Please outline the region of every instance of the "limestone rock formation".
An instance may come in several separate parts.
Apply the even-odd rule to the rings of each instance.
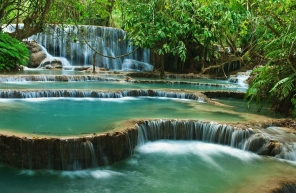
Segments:
[[[30,52],[30,56],[28,64],[29,69],[30,68],[37,68],[40,64],[46,57],[46,54],[38,43],[34,41],[26,41],[25,43]]]

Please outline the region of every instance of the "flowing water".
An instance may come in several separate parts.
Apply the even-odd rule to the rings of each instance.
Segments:
[[[271,186],[267,183],[273,183],[275,178],[281,179],[281,176],[290,177],[296,172],[296,166],[291,163],[270,158],[259,156],[255,154],[224,146],[200,142],[188,141],[178,141],[163,140],[155,142],[149,142],[142,146],[137,147],[132,157],[111,166],[86,170],[72,171],[53,171],[49,170],[39,171],[33,171],[9,168],[4,165],[0,166],[0,191],[8,193],[22,193],[41,192],[45,193],[86,192],[90,193],[101,192],[152,192],[187,192],[206,193],[226,192],[230,193],[241,192],[263,192],[264,188]]]
[[[28,38],[28,40],[37,42],[45,48],[51,56],[58,57],[56,59],[60,60],[60,58],[67,59],[71,65],[80,66],[91,66],[93,63],[93,59],[94,49],[98,52],[106,56],[115,57],[131,53],[124,57],[120,57],[116,59],[112,59],[107,57],[103,57],[97,54],[96,57],[96,66],[102,67],[114,70],[122,70],[123,67],[128,69],[137,70],[139,66],[149,66],[151,71],[150,58],[150,50],[148,49],[136,48],[131,45],[129,41],[125,39],[126,32],[122,30],[108,27],[98,26],[89,26],[85,25],[81,26],[67,25],[62,26],[54,25],[49,25],[45,27],[43,34],[42,32]],[[9,32],[15,31],[15,25],[9,25],[3,30]],[[47,61],[54,58],[51,57],[44,60]],[[130,59],[136,62],[131,64]],[[20,24],[18,27],[22,28],[24,26]],[[83,33],[84,37],[78,35]]]
[[[45,82],[32,82],[24,81],[22,82],[3,82],[0,85],[0,89],[96,89],[94,90],[101,89],[107,90],[122,89],[148,89],[146,88],[153,89],[179,89],[208,91],[215,90],[221,90],[236,91],[245,92],[247,87],[241,87],[238,85],[233,85],[227,84],[219,86],[204,85],[184,84],[177,83],[173,84],[159,83],[133,83],[122,81],[96,81],[64,82],[56,82],[52,81],[44,83]],[[213,84],[215,84],[214,82],[213,80]]]
[[[27,69],[22,72],[8,73],[0,77],[0,112],[0,130],[31,135],[52,135],[69,136],[85,133],[96,133],[111,130],[119,125],[123,121],[129,119],[151,118],[156,119],[191,119],[205,121],[231,122],[263,121],[269,118],[277,118],[282,117],[266,109],[257,114],[255,105],[248,111],[246,101],[230,99],[215,99],[226,106],[222,106],[206,103],[198,99],[187,99],[181,94],[176,95],[164,93],[160,96],[150,97],[139,97],[121,96],[117,99],[114,94],[106,91],[121,89],[176,89],[180,91],[185,90],[213,90],[246,91],[245,76],[238,77],[229,81],[202,79],[165,79],[174,83],[156,83],[157,79],[150,79],[145,83],[146,78],[133,78],[141,83],[132,83],[124,81],[126,76],[116,74],[100,73],[104,80],[57,81],[44,76],[61,76],[87,76],[88,74],[71,70],[54,71],[39,69]],[[231,147],[197,141],[168,140],[146,141],[137,146],[132,156],[111,166],[97,167],[91,169],[71,171],[63,171],[43,170],[37,171],[12,168],[6,165],[0,165],[0,192],[11,193],[40,192],[44,193],[85,192],[187,192],[214,193],[219,192],[236,193],[263,192],[269,189],[279,181],[291,180],[296,182],[296,143],[295,134],[291,133],[287,135],[277,128],[269,127],[263,134],[273,139],[284,142],[289,142],[288,146],[284,146],[285,154],[276,158],[265,157],[252,153]],[[55,57],[67,58],[71,65],[88,66],[92,64],[92,52],[78,37],[77,41],[71,41],[72,33],[79,30],[71,25],[61,29],[57,26],[50,26],[46,29],[52,32],[53,36],[42,34],[32,37],[45,47]],[[135,49],[124,39],[125,31],[110,28],[90,26],[81,27],[88,35],[90,43],[105,55],[115,56],[127,53]],[[149,64],[149,50],[140,49],[130,56],[120,59],[112,60],[97,56],[97,66],[117,70],[151,70]],[[23,93],[23,99],[10,98],[11,92],[19,90],[34,90]],[[89,98],[91,90],[107,90],[98,98]],[[24,75],[39,75],[39,81],[30,81],[17,77]],[[93,149],[92,143],[85,143],[85,148]],[[285,186],[288,191],[295,192],[295,187]],[[62,91],[70,96],[58,96]],[[162,97],[165,95],[174,96],[173,98]],[[33,91],[42,90],[42,94]],[[45,95],[56,96],[46,98]],[[76,97],[70,97],[73,93]],[[114,97],[105,98],[110,95]]]

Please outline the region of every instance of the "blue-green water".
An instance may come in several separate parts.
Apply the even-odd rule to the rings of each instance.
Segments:
[[[4,82],[0,83],[0,89],[45,89],[93,89],[97,90],[98,89],[110,90],[119,89],[174,89],[197,90],[203,90],[207,91],[212,90],[223,90],[236,91],[245,92],[247,88],[237,84],[230,84],[223,86],[217,86],[219,87],[211,86],[200,85],[182,84],[177,83],[175,84],[170,84],[148,83],[138,83],[120,82],[110,81],[112,82],[104,81],[92,81],[70,82],[46,82],[40,81],[42,82]],[[213,81],[214,85],[216,83]]]
[[[27,68],[23,71],[19,71],[11,72],[2,73],[5,75],[85,75],[85,72],[70,70],[50,70],[38,68],[34,69],[35,68]]]
[[[239,108],[227,107],[200,102],[194,100],[176,99],[172,99],[161,97],[156,98],[144,97],[122,97],[124,98],[108,99],[82,98],[44,98],[22,99],[0,99],[0,118],[1,116],[0,128],[4,130],[17,132],[43,134],[50,135],[74,135],[84,133],[98,133],[113,129],[117,122],[131,119],[154,118],[192,119],[223,122],[245,122],[254,118],[261,119],[268,117],[276,117],[278,115],[268,111],[258,114],[253,111],[243,112],[242,107]],[[242,102],[245,106],[247,102]]]
[[[262,184],[274,183],[275,175],[278,181],[284,176],[289,177],[296,173],[296,166],[287,162],[283,162],[273,159],[262,157],[255,154],[224,146],[192,141],[168,141],[164,140],[146,144],[137,148],[133,156],[109,167],[102,167],[88,170],[74,171],[29,171],[0,166],[0,192],[11,193],[79,193],[83,192],[90,193],[104,192],[109,193],[120,193],[141,192],[145,193],[160,192],[175,193],[184,192],[207,193],[263,192],[261,188],[266,187]]]
[[[100,167],[87,170],[73,171],[54,171],[48,170],[36,171],[17,169],[4,165],[0,165],[0,192],[11,193],[75,193],[118,192],[122,193],[139,192],[167,192],[172,193],[179,192],[214,193],[236,193],[263,192],[281,179],[295,179],[296,163],[266,157],[262,157],[255,154],[224,146],[193,141],[162,141],[151,142],[136,148],[135,153],[129,158],[107,167]],[[220,102],[229,106],[221,106],[189,100],[141,97],[127,97],[118,99],[68,98],[4,99],[0,99],[0,129],[18,133],[28,133],[36,135],[59,135],[64,136],[85,133],[97,133],[113,129],[119,125],[121,121],[130,119],[151,118],[194,119],[207,121],[232,122],[260,121],[272,117],[281,117],[266,109],[257,114],[255,105],[247,112],[247,101],[228,99],[216,99]],[[181,84],[139,84],[123,82],[106,82],[86,81],[82,82],[7,82],[0,83],[0,89],[10,90],[25,89],[73,89],[77,90],[84,89],[88,90],[141,89],[160,89],[209,90],[228,90],[245,91],[247,87],[232,83],[232,87],[222,87],[200,86]],[[80,75],[83,73],[72,71],[62,71],[63,75]],[[40,74],[60,74],[59,70],[40,72]],[[211,80],[204,80],[204,82],[224,84],[229,84],[223,81]],[[32,71],[24,74],[36,74]],[[190,80],[194,82],[199,80]]]

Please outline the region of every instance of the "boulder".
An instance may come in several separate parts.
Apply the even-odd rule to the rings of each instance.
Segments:
[[[29,49],[30,53],[30,57],[28,63],[28,67],[31,68],[37,68],[40,64],[46,57],[47,56],[46,53],[38,43],[34,41],[26,41],[25,43],[27,48]]]

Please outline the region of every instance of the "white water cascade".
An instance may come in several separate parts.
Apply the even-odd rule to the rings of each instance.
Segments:
[[[42,68],[46,67],[47,64],[57,63],[61,63],[62,68],[67,67],[71,66],[71,65],[68,60],[64,57],[55,57],[53,56],[49,53],[48,52],[41,44],[40,46],[45,54],[46,54],[46,58],[42,61],[38,68]]]
[[[239,85],[242,87],[248,87],[247,80],[249,78],[252,71],[250,70],[249,70],[245,72],[240,72],[233,76],[230,76],[228,80],[229,82],[238,84]]]
[[[129,70],[137,70],[138,66],[146,65],[145,69],[151,69],[150,60],[150,50],[140,48],[135,51],[135,47],[130,45],[129,41],[125,39],[126,32],[122,30],[108,27],[96,26],[78,26],[78,27],[69,25],[63,26],[49,25],[42,34],[40,33],[29,38],[30,40],[34,40],[46,48],[47,51],[53,56],[67,58],[72,66],[91,66],[93,62],[93,56],[94,52],[93,49],[106,56],[115,57],[129,53],[132,53],[127,56],[114,59],[106,57],[96,54],[96,66],[114,70],[122,70],[123,66],[122,65],[125,59],[131,59],[140,62],[139,65],[134,66],[135,68]]]
[[[184,120],[185,121],[171,120],[157,120],[155,121],[146,121],[142,123],[138,124],[138,145],[140,146],[150,141],[154,141],[162,139],[185,140],[196,140],[200,141],[225,145],[244,150],[249,151],[256,153],[260,155],[268,155],[268,147],[271,141],[279,139],[275,138],[271,138],[267,133],[263,133],[259,131],[255,131],[251,128],[247,129],[233,128],[235,127],[223,124],[219,124],[212,122],[207,123],[207,122]],[[282,145],[272,153],[275,157],[287,160],[296,161],[296,143],[294,142],[289,144],[284,141],[278,140]]]

